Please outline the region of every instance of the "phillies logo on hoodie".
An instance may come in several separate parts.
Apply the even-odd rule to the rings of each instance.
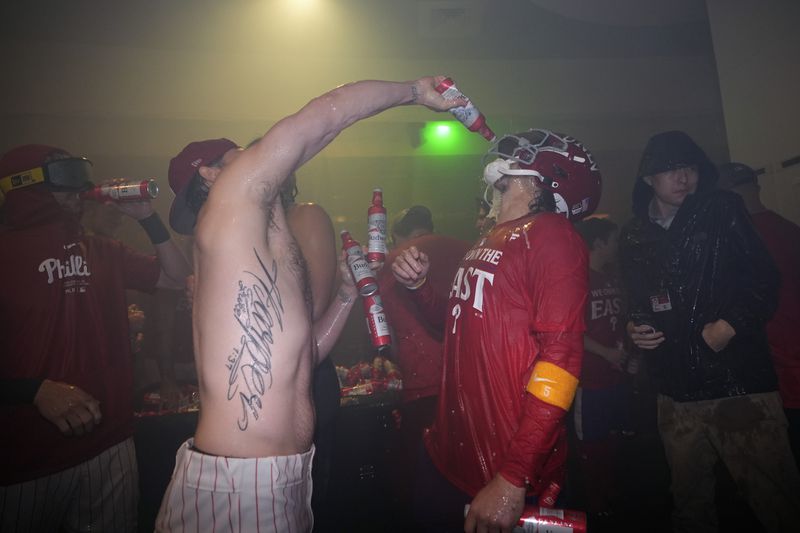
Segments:
[[[48,274],[48,284],[52,284],[56,278],[60,280],[64,279],[88,277],[92,275],[83,256],[72,254],[69,258],[62,262],[62,260],[57,258],[49,258],[42,261],[38,267],[38,271]],[[78,279],[75,279],[72,284],[78,283]]]

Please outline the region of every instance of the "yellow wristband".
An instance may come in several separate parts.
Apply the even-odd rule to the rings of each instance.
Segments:
[[[573,400],[578,384],[578,379],[567,371],[552,363],[542,361],[536,363],[526,389],[534,396],[546,403],[568,410]]]
[[[412,290],[417,290],[426,282],[427,278],[425,275],[419,282],[412,286],[408,286],[407,289]]]

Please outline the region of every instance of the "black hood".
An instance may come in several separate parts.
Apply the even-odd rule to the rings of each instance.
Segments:
[[[696,193],[702,193],[714,189],[718,175],[717,169],[709,159],[705,153],[685,132],[674,130],[657,134],[650,138],[646,146],[640,161],[632,196],[633,211],[636,216],[647,219],[649,205],[653,195],[653,189],[642,180],[646,176],[650,176],[663,172],[697,165],[699,179]]]

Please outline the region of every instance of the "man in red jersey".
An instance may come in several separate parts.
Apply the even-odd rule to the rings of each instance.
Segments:
[[[156,287],[180,289],[190,268],[149,201],[118,204],[119,210],[137,220],[154,244],[155,256],[138,253],[114,239],[88,234],[80,224],[82,202],[78,193],[91,186],[91,162],[49,145],[23,145],[0,156],[0,188],[5,196],[6,231],[0,232],[0,278],[4,283],[0,296],[0,424],[3,428],[0,449],[3,459],[0,477],[0,531],[110,531],[131,532],[137,530],[138,477],[133,439],[133,374],[126,289],[153,291]]]
[[[760,199],[760,188],[755,171],[747,165],[734,162],[720,166],[719,188],[730,190],[741,196],[756,228],[780,272],[781,280],[776,311],[766,328],[772,359],[778,379],[779,390],[789,425],[789,436],[795,460],[800,462],[800,347],[793,329],[800,323],[800,244],[800,227],[765,207]]]
[[[541,129],[502,137],[488,153],[495,158],[484,169],[484,180],[500,192],[497,225],[467,252],[454,279],[446,306],[426,281],[430,258],[412,246],[391,265],[397,280],[413,291],[414,299],[432,322],[444,323],[445,344],[442,389],[436,421],[426,437],[427,455],[447,482],[426,479],[430,494],[416,494],[419,527],[434,530],[457,530],[464,503],[471,503],[462,531],[510,531],[519,519],[527,496],[547,494],[550,506],[562,481],[566,451],[564,417],[572,402],[581,368],[588,270],[586,246],[569,221],[591,214],[599,200],[602,179],[591,154],[576,139]]]

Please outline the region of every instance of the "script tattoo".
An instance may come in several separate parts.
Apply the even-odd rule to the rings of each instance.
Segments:
[[[238,397],[242,406],[242,416],[237,422],[240,430],[246,430],[251,416],[257,420],[262,408],[262,395],[272,384],[272,349],[274,341],[273,330],[276,324],[283,331],[283,308],[280,293],[277,286],[277,264],[273,259],[270,272],[266,267],[256,251],[254,251],[263,273],[244,272],[254,279],[249,287],[244,281],[239,280],[239,289],[233,313],[243,332],[239,344],[228,357],[226,367],[229,371],[229,384],[227,395],[229,401]]]

